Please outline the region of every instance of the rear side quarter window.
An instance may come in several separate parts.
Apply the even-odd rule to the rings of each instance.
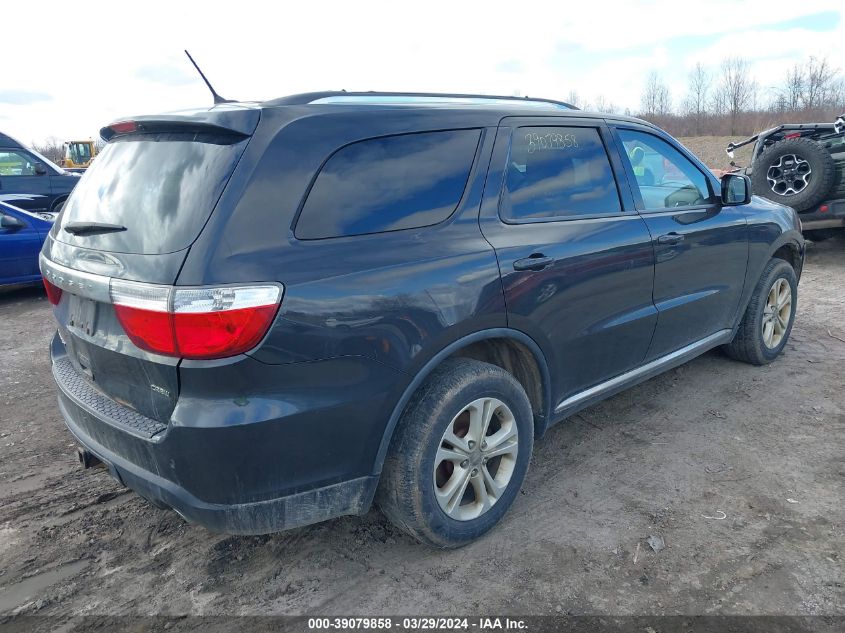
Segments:
[[[319,173],[304,204],[295,228],[295,237],[305,240],[368,234],[429,226],[445,220],[454,212],[463,196],[479,143],[480,129],[427,132],[373,138],[353,143],[338,150],[329,158]]]

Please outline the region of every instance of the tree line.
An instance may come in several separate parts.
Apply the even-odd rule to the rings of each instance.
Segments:
[[[784,80],[780,85],[763,88],[753,75],[748,61],[741,57],[729,57],[713,68],[699,63],[689,72],[685,94],[677,102],[658,72],[650,73],[642,91],[639,110],[622,109],[600,96],[590,104],[572,91],[567,101],[580,108],[610,113],[622,113],[638,117],[654,123],[676,136],[699,136],[704,135],[733,136],[750,135],[781,123],[830,122],[845,111],[845,81],[839,68],[833,66],[827,58],[810,57],[784,70]]]
[[[54,163],[59,164],[64,157],[65,153],[64,143],[55,136],[50,136],[41,142],[32,141],[30,147]],[[106,142],[99,138],[94,139],[98,152],[102,150]]]

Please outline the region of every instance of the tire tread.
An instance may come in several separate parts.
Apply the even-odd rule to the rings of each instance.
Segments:
[[[798,211],[807,210],[824,200],[833,190],[837,174],[837,166],[830,152],[816,141],[806,138],[783,139],[766,148],[754,162],[752,173],[752,188],[755,194],[785,205],[791,206]],[[780,155],[796,152],[813,164],[814,173],[818,173],[818,179],[810,181],[808,188],[792,196],[781,196],[771,191],[766,176],[771,163]]]
[[[789,263],[779,258],[773,258],[766,265],[755,287],[751,298],[738,328],[732,341],[723,347],[728,356],[736,360],[755,365],[763,365],[769,363],[778,355],[788,340],[794,320],[797,307],[797,283],[794,271]],[[793,289],[792,312],[783,343],[775,354],[767,353],[763,348],[761,328],[761,317],[764,304],[768,296],[768,292],[775,279],[781,276],[786,273]]]
[[[468,358],[450,358],[441,363],[422,384],[410,399],[398,423],[382,470],[380,482],[376,494],[376,504],[390,521],[418,541],[441,548],[461,547],[489,530],[498,519],[489,525],[483,525],[472,535],[445,532],[432,528],[430,502],[426,504],[417,465],[423,460],[423,454],[428,447],[434,422],[429,414],[444,403],[455,399],[458,393],[476,381],[493,379],[506,387],[516,398],[514,414],[528,419],[527,438],[520,437],[520,453],[526,451],[526,460],[530,458],[533,435],[533,418],[528,398],[522,387],[511,374],[498,366]],[[507,510],[509,503],[502,505],[502,513]],[[484,516],[495,512],[495,507]]]

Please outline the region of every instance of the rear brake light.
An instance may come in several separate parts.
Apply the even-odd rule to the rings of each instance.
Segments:
[[[42,277],[42,279],[46,292],[48,300],[52,305],[58,305],[60,301],[62,294],[62,289],[56,286],[46,279],[47,278]]]
[[[132,121],[122,121],[113,123],[108,127],[116,134],[126,134],[134,132],[137,130],[137,126],[136,122]]]
[[[248,351],[257,345],[266,333],[273,321],[282,297],[282,289],[275,285],[204,288],[176,288],[112,279],[110,291],[116,314],[127,334],[136,346],[155,353],[192,359],[207,359],[228,357]]]

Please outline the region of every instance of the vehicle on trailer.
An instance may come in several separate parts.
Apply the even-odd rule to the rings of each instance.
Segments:
[[[62,208],[68,196],[79,180],[79,175],[66,171],[35,151],[22,145],[19,141],[7,135],[0,133],[0,194],[19,194],[18,206],[26,211],[58,213]]]
[[[730,143],[725,150],[732,159],[735,149],[753,143],[752,163],[744,172],[751,177],[753,193],[797,209],[805,233],[814,239],[823,239],[830,236],[834,230],[845,227],[845,113],[832,123],[783,124],[737,143]]]
[[[157,505],[172,508],[188,520],[226,533],[267,533],[349,514],[365,514],[374,501],[394,523],[421,541],[441,547],[462,546],[492,529],[519,495],[534,445],[550,427],[591,404],[721,345],[735,359],[761,365],[782,353],[792,328],[805,249],[794,209],[752,196],[748,177],[731,173],[719,179],[664,131],[638,119],[579,111],[564,103],[515,97],[327,92],[291,96],[261,103],[224,102],[194,111],[131,118],[102,129],[107,145],[74,191],[42,251],[41,267],[59,329],[50,346],[61,413],[79,444],[82,464],[104,463],[113,476]],[[640,171],[629,157],[659,155]]]
[[[54,215],[45,213],[35,213],[29,212],[15,205],[18,201],[17,197],[0,195],[0,286],[35,283],[41,283],[41,274],[39,270],[39,252],[53,224]]]

